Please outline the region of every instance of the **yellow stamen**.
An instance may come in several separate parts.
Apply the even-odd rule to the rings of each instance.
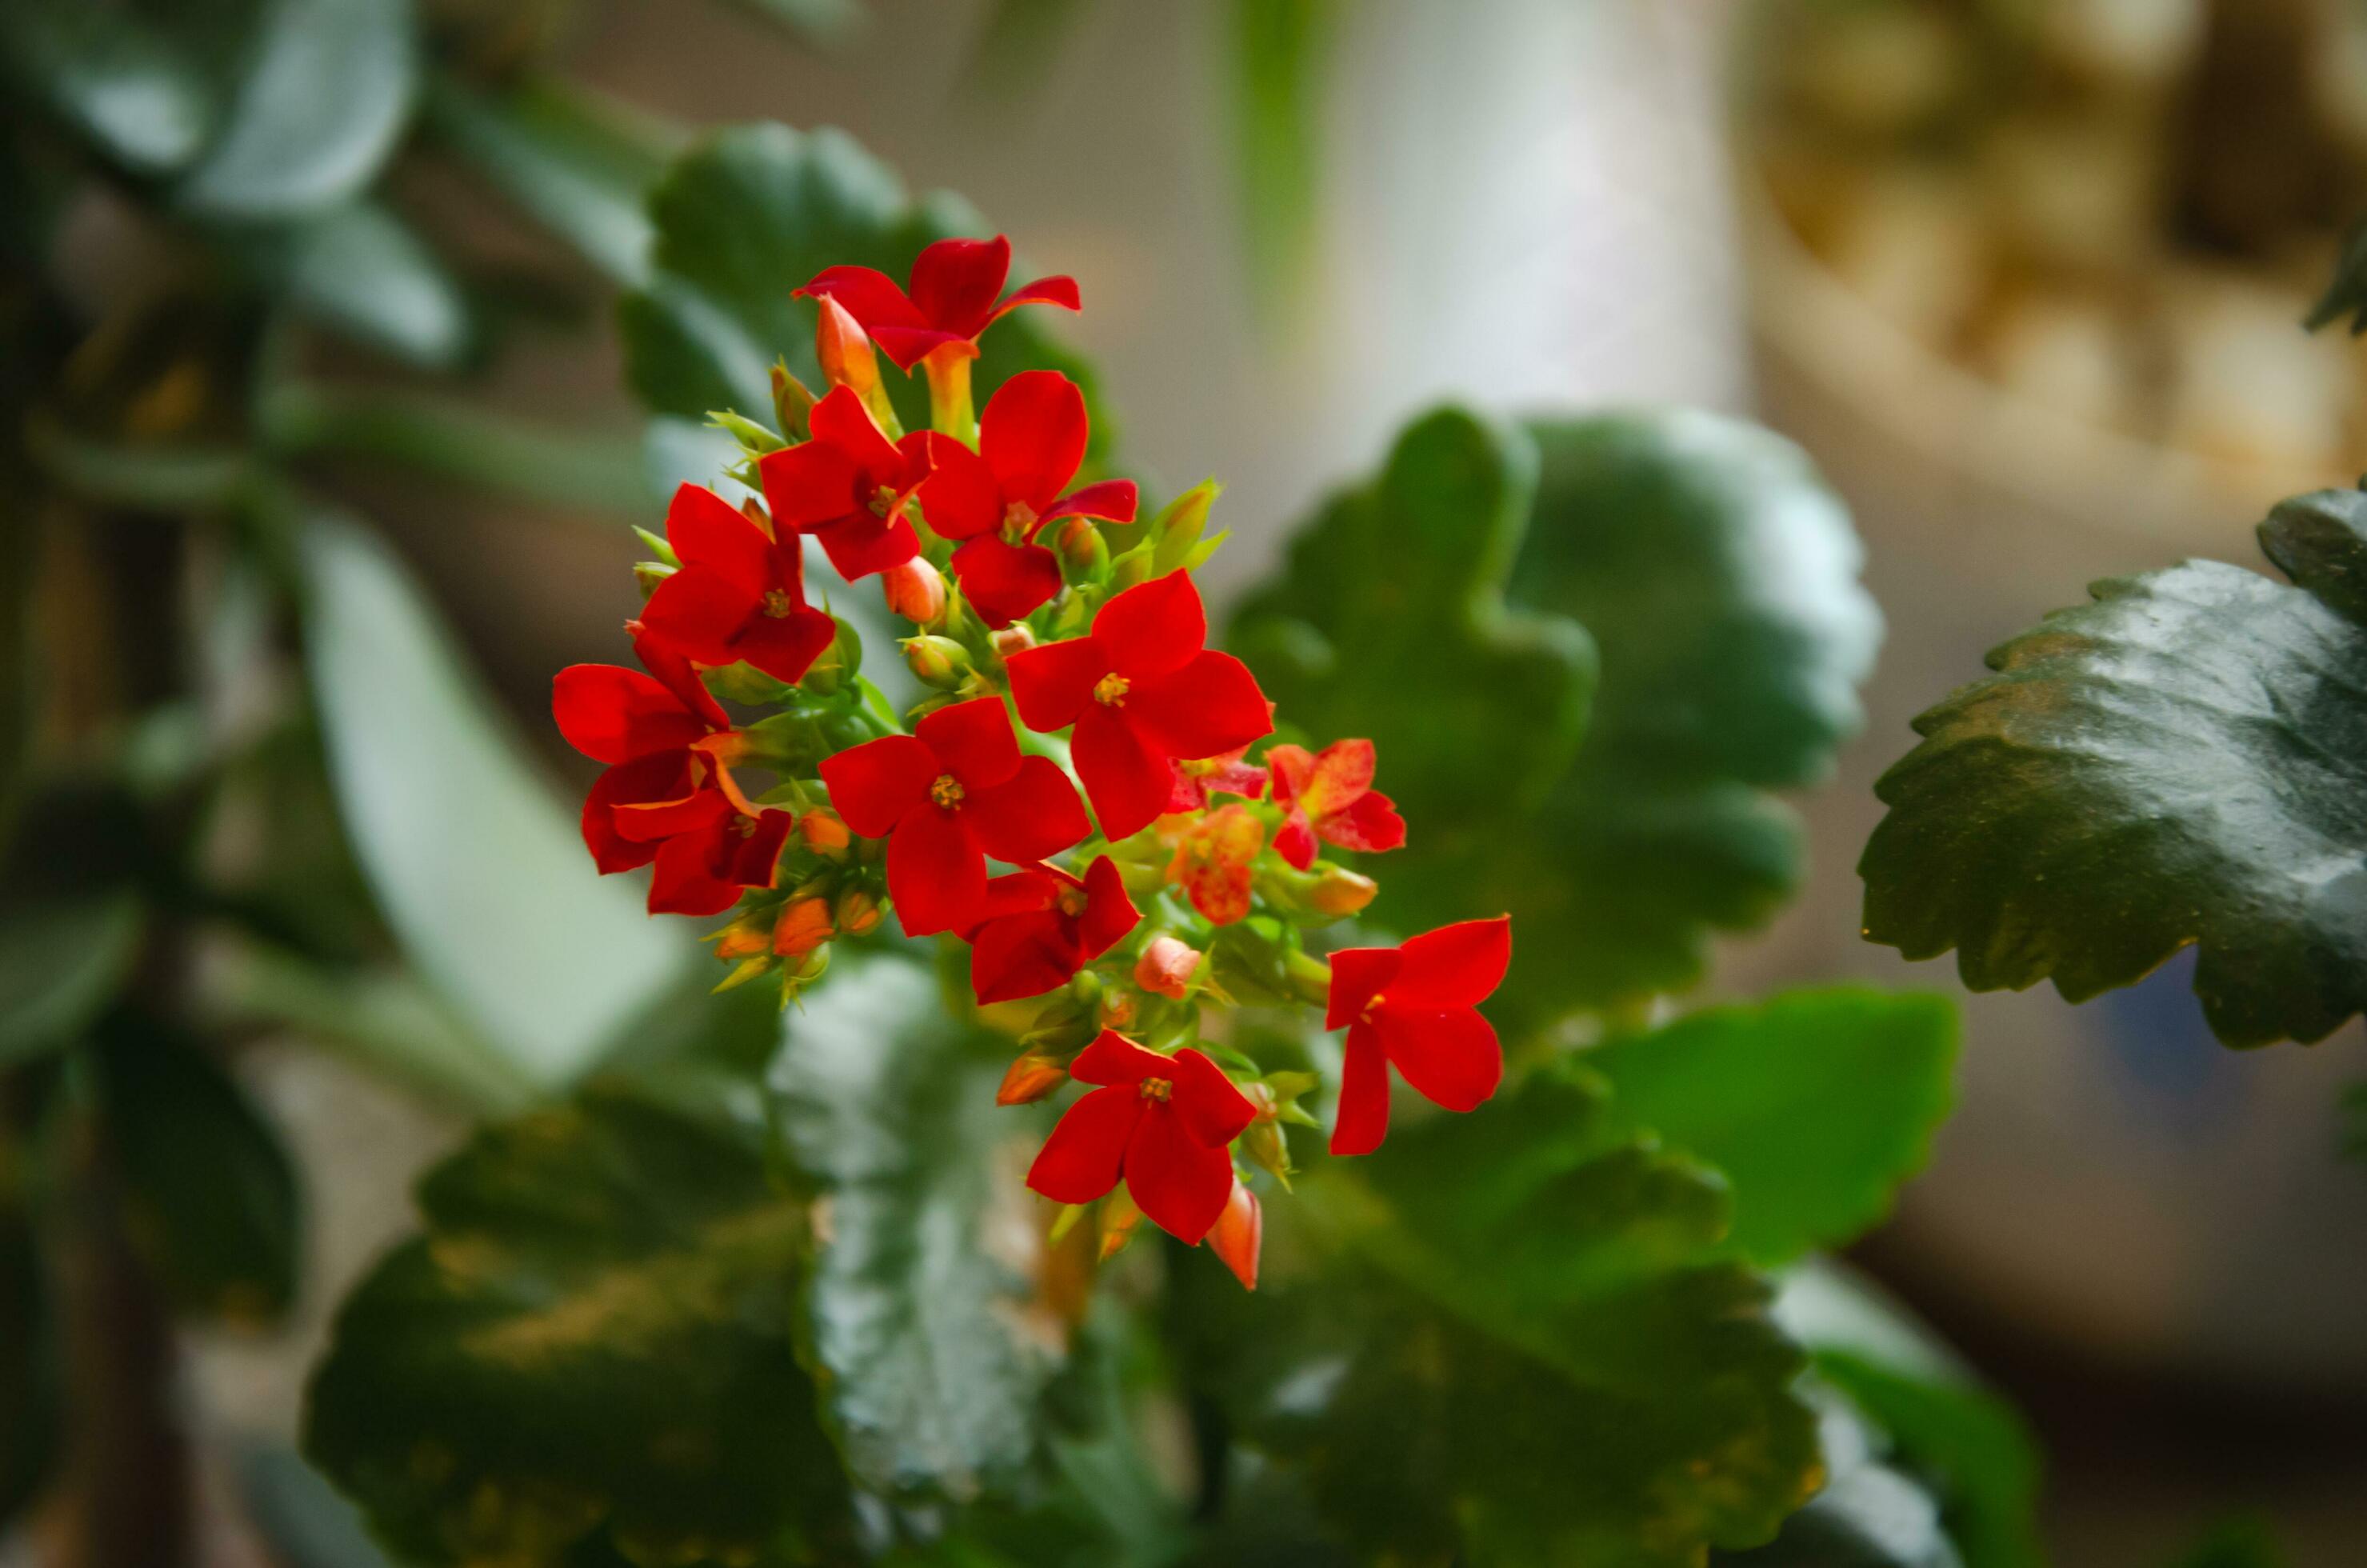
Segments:
[[[951,774],[938,776],[930,788],[930,796],[934,802],[941,808],[951,810],[959,807],[965,799],[966,791],[960,782]]]
[[[1148,1078],[1139,1085],[1139,1095],[1142,1099],[1166,1102],[1171,1099],[1172,1089],[1172,1081],[1163,1078]]]
[[[762,599],[763,613],[769,618],[777,619],[788,617],[796,607],[790,596],[784,590],[774,588],[766,591]]]
[[[1103,676],[1093,688],[1093,698],[1100,704],[1112,707],[1122,707],[1130,687],[1128,678],[1115,673]]]

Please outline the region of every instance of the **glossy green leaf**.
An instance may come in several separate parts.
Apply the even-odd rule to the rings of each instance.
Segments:
[[[225,233],[226,244],[304,313],[357,340],[426,369],[448,369],[459,364],[470,347],[473,324],[459,281],[413,230],[382,206],[356,201],[283,227]]]
[[[407,956],[474,1031],[502,1050],[515,1070],[548,1090],[586,1070],[629,1016],[688,965],[688,932],[644,915],[640,890],[630,879],[600,879],[583,846],[572,813],[537,774],[457,656],[458,638],[434,614],[384,546],[348,522],[318,517],[303,528],[301,558],[308,589],[306,654],[334,780],[355,850]]]
[[[1267,1210],[1267,1262],[1255,1297],[1242,1297],[1207,1257],[1178,1259],[1182,1282],[1197,1288],[1175,1311],[1196,1381],[1221,1401],[1244,1439],[1303,1483],[1328,1530],[1365,1554],[1494,1567],[1569,1562],[1695,1565],[1708,1545],[1743,1548],[1765,1542],[1818,1482],[1814,1418],[1793,1391],[1805,1358],[1767,1318],[1767,1286],[1744,1267],[1709,1260],[1728,1221],[1725,1190],[1712,1172],[1626,1137],[1612,1119],[1600,1083],[1567,1061],[1544,1069],[1476,1115],[1399,1128],[1374,1157],[1323,1165]]]
[[[814,1415],[816,1390],[797,1358],[797,1287],[809,1241],[807,1202],[771,1179],[763,1110],[753,1091],[704,1081],[666,1090],[596,1085],[572,1102],[486,1128],[420,1184],[425,1232],[391,1253],[345,1302],[310,1392],[303,1449],[367,1513],[374,1529],[401,1560],[424,1565],[495,1562],[532,1566],[609,1560],[616,1547],[632,1562],[850,1562],[847,1504],[837,1458]]]
[[[1764,1005],[1703,1009],[1648,1033],[1616,1037],[1582,1057],[1614,1090],[1610,1113],[1616,1125],[1648,1134],[1721,1171],[1733,1188],[1735,1213],[1722,1248],[1761,1267],[1780,1267],[1813,1249],[1838,1247],[1856,1238],[1886,1215],[1898,1187],[1927,1163],[1931,1137],[1951,1108],[1958,1032],[1954,1007],[1942,996],[1840,988],[1790,993]]]
[[[1866,936],[1920,960],[1955,949],[1961,975],[1973,989],[2023,988],[2045,979],[2074,1003],[2137,980],[2190,942],[2200,947],[2194,986],[2212,1029],[2230,1046],[2321,1039],[2367,1004],[2367,651],[2357,610],[2366,546],[2361,495],[2345,491],[2302,497],[2281,506],[2260,529],[2265,548],[2305,585],[2294,588],[2234,566],[2202,561],[2092,586],[2093,604],[2058,612],[1988,655],[1995,676],[1961,689],[1915,721],[1923,742],[1876,785],[1889,810],[1863,853]]]
[[[928,1491],[961,1498],[1016,1473],[1036,1453],[1036,1400],[1052,1366],[1058,1326],[1031,1318],[1032,1201],[1018,1179],[1046,1127],[1042,1117],[995,1106],[995,1089],[1012,1051],[1008,1039],[974,1033],[950,1017],[934,974],[921,963],[883,956],[831,978],[792,1018],[770,1078],[778,1127],[793,1165],[828,1192],[830,1225],[806,1291],[813,1353],[827,1372],[825,1406],[857,1480],[878,1493]]]
[[[124,1227],[177,1310],[247,1327],[282,1315],[293,1300],[300,1262],[300,1202],[295,1171],[275,1129],[201,1043],[130,1015],[117,1015],[101,1032],[96,1054],[104,1131],[123,1184]]]
[[[0,51],[14,89],[36,96],[108,159],[136,173],[154,175],[176,169],[196,155],[211,128],[219,107],[216,85],[193,55],[149,14],[132,6],[91,4],[89,0],[13,0],[0,9]]]
[[[329,208],[355,196],[373,178],[394,148],[411,108],[417,66],[410,8],[400,0],[266,0],[243,69],[215,136],[176,188],[176,198],[193,211],[221,218],[271,218]]]
[[[62,1415],[55,1324],[38,1238],[25,1199],[25,1152],[9,1130],[0,1129],[0,1531],[33,1498],[46,1481],[56,1457]]]
[[[778,124],[753,124],[714,131],[674,162],[650,198],[657,232],[653,273],[646,288],[626,298],[620,308],[629,381],[651,412],[702,422],[710,411],[728,408],[771,420],[770,369],[777,358],[814,390],[825,386],[813,353],[815,307],[791,292],[828,265],[875,266],[901,282],[921,248],[938,238],[995,232],[964,204],[942,193],[912,201],[893,172],[840,131],[800,132]],[[1007,375],[1029,368],[1057,369],[1082,385],[1093,406],[1093,457],[1111,449],[1112,426],[1096,401],[1092,372],[1048,336],[1041,307],[1016,311],[983,336],[973,371],[979,405]],[[922,376],[902,377],[882,359],[883,372],[908,429],[926,426],[928,396]],[[1014,284],[1034,276],[1014,264]]]
[[[52,902],[22,903],[0,918],[0,1069],[72,1042],[115,994],[134,958],[144,924],[142,900],[129,889],[87,892]]]

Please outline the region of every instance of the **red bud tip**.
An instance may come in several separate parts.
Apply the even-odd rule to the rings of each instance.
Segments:
[[[785,906],[773,934],[772,949],[786,958],[806,955],[832,938],[834,932],[829,903],[818,896],[793,900]]]
[[[1262,1210],[1256,1196],[1236,1176],[1227,1205],[1207,1237],[1213,1251],[1231,1270],[1246,1290],[1256,1289],[1262,1244]]]
[[[948,593],[942,574],[925,560],[918,558],[888,569],[880,574],[887,607],[890,611],[921,625],[933,624],[944,615]]]
[[[867,403],[881,384],[877,359],[869,336],[850,312],[834,299],[824,295],[818,300],[817,358],[827,380],[834,386],[846,386]]]
[[[1068,1081],[1069,1074],[1064,1063],[1048,1056],[1031,1051],[1021,1054],[1010,1064],[996,1096],[997,1105],[1009,1106],[1032,1103],[1048,1096]]]
[[[998,655],[1005,659],[1036,646],[1036,640],[1031,629],[1025,622],[1018,622],[994,631],[991,635],[992,644]]]
[[[809,845],[818,852],[827,855],[833,855],[844,850],[851,842],[851,835],[844,822],[832,812],[817,810],[805,814],[798,821],[798,831]]]
[[[1122,1186],[1111,1193],[1102,1205],[1099,1258],[1105,1263],[1125,1248],[1143,1217],[1127,1188]]]
[[[881,922],[882,912],[878,899],[866,890],[853,887],[840,896],[835,912],[835,923],[839,931],[851,936],[865,935],[877,928]]]
[[[1172,999],[1183,1000],[1202,960],[1202,953],[1173,937],[1162,934],[1150,940],[1133,970],[1133,980],[1146,991]]]

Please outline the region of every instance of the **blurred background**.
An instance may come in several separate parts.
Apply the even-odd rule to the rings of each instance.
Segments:
[[[1753,415],[1804,443],[1854,509],[1889,631],[1863,737],[1806,809],[1816,853],[1808,893],[1769,935],[1729,943],[1713,990],[1843,976],[1953,989],[1946,964],[1909,966],[1857,940],[1854,854],[1879,814],[1871,780],[1909,744],[1908,718],[1978,670],[1983,651],[2107,576],[2198,554],[2254,563],[2250,529],[2274,500],[2367,469],[2367,350],[2300,327],[2349,222],[2367,213],[2367,9],[2343,0],[1389,0],[1268,6],[1100,0],[853,0],[802,42],[719,6],[595,0],[557,11],[444,0],[438,24],[488,50],[521,30],[580,81],[684,128],[755,118],[846,128],[921,188],[962,192],[1041,269],[1077,276],[1088,307],[1070,335],[1100,367],[1133,459],[1164,487],[1219,477],[1232,540],[1205,575],[1217,594],[1256,577],[1314,498],[1369,469],[1403,417],[1446,396],[1503,410],[1683,401]],[[2218,1518],[2257,1511],[2304,1566],[2367,1562],[2367,1165],[2341,1157],[2335,1106],[2362,1068],[2355,1026],[2316,1048],[2228,1053],[2208,1038],[2180,966],[2077,1011],[2049,994],[1968,998],[1961,1108],[1897,1220],[1862,1256],[2031,1413],[2052,1455],[2046,1520],[2061,1562],[2156,1564]],[[557,773],[572,766],[540,718],[554,668],[617,655],[616,597],[639,547],[611,516],[564,503],[510,504],[388,477],[362,462],[341,480],[420,572]],[[328,1303],[406,1218],[402,1173],[445,1148],[455,1124],[320,1057],[264,1054],[257,1079],[313,1169],[313,1257],[293,1328],[269,1340],[209,1339],[198,1383],[221,1430],[287,1432]],[[484,392],[491,407],[638,442],[612,333],[538,328],[531,297]],[[432,157],[402,167],[389,199],[459,240],[475,267],[547,265],[550,242]],[[63,213],[78,287],[95,300],[139,286],[141,237],[102,201]],[[1241,67],[1252,56],[1289,62],[1277,81]]]

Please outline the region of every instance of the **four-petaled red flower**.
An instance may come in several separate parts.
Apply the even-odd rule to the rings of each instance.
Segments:
[[[1127,523],[1135,519],[1138,496],[1132,481],[1105,481],[1060,496],[1082,462],[1088,443],[1088,418],[1083,394],[1070,379],[1050,370],[1029,370],[1008,378],[989,401],[980,421],[979,450],[942,435],[928,437],[932,472],[918,494],[931,528],[946,539],[965,541],[950,560],[966,597],[991,626],[1001,628],[1050,600],[1062,585],[1058,556],[1034,540],[1051,520],[1075,516]]]
[[[1123,1178],[1133,1201],[1152,1221],[1184,1242],[1198,1244],[1223,1213],[1233,1188],[1234,1172],[1228,1147],[1255,1119],[1256,1108],[1208,1057],[1188,1047],[1166,1057],[1105,1029],[1070,1063],[1070,1076],[1097,1087],[1068,1109],[1031,1166],[1026,1182],[1035,1190],[1061,1203],[1081,1204],[1103,1197]]]
[[[1502,1073],[1501,1051],[1494,1028],[1475,1009],[1501,983],[1512,953],[1508,916],[1455,924],[1411,938],[1398,948],[1347,949],[1333,952],[1326,1028],[1348,1027],[1337,1122],[1329,1146],[1334,1154],[1363,1154],[1378,1146],[1387,1133],[1389,1108],[1388,1067],[1393,1065],[1409,1085],[1433,1103],[1453,1111],[1470,1111],[1495,1093]]]
[[[884,273],[867,267],[838,266],[825,268],[797,293],[835,299],[863,325],[882,351],[906,371],[934,352],[957,344],[974,355],[976,337],[1002,314],[1024,304],[1043,303],[1074,311],[1082,308],[1076,283],[1065,275],[1038,279],[998,300],[1010,269],[1011,251],[1006,236],[988,241],[953,239],[937,242],[923,250],[911,269],[909,294]]]
[[[741,744],[729,719],[683,657],[663,649],[637,628],[635,651],[651,674],[609,665],[576,665],[561,671],[554,681],[553,715],[569,744],[607,767],[587,796],[582,822],[583,837],[602,874],[655,865],[648,905],[651,914],[716,915],[733,905],[744,888],[770,886],[779,853],[796,822],[792,812],[757,807],[741,794],[728,769]]]
[[[1403,846],[1406,826],[1387,796],[1371,789],[1376,754],[1371,740],[1353,739],[1339,741],[1312,755],[1297,745],[1276,744],[1267,754],[1275,803],[1286,809],[1285,819],[1274,840],[1276,851],[1294,867],[1304,871],[1316,858],[1318,839],[1352,851],[1385,851]]]
[[[1119,841],[1149,824],[1164,811],[1173,789],[1172,761],[1215,756],[1249,744],[1272,731],[1269,705],[1247,667],[1229,654],[1205,649],[1206,627],[1204,607],[1189,576],[1180,571],[1119,593],[1099,610],[1089,634],[1014,654],[1005,663],[1022,721],[1039,733],[1073,725],[1071,757],[1106,837]]]
[[[976,999],[982,1005],[1039,995],[1064,984],[1132,930],[1140,918],[1111,858],[1097,856],[1082,881],[1064,870],[1044,864],[990,880],[980,921],[964,934],[972,946],[971,974]]]
[[[917,539],[903,508],[927,473],[927,432],[916,432],[897,442],[889,440],[854,391],[838,386],[814,405],[808,417],[812,439],[764,455],[756,465],[777,534],[809,533],[821,543],[835,569],[849,581],[910,562],[919,553]]]
[[[979,918],[986,902],[988,857],[1020,865],[1040,861],[1081,843],[1091,827],[1067,776],[1048,757],[1023,756],[1001,699],[988,697],[949,706],[923,717],[912,735],[889,735],[825,757],[819,766],[833,807],[852,832],[868,838],[889,837],[887,882],[906,933],[915,937],[967,927]]]
[[[667,539],[683,565],[660,583],[645,607],[640,620],[651,641],[703,665],[722,665],[742,661],[783,682],[797,683],[837,635],[832,617],[809,605],[804,597],[802,551],[794,533],[781,540],[704,486],[685,483],[677,489],[667,515]]]

